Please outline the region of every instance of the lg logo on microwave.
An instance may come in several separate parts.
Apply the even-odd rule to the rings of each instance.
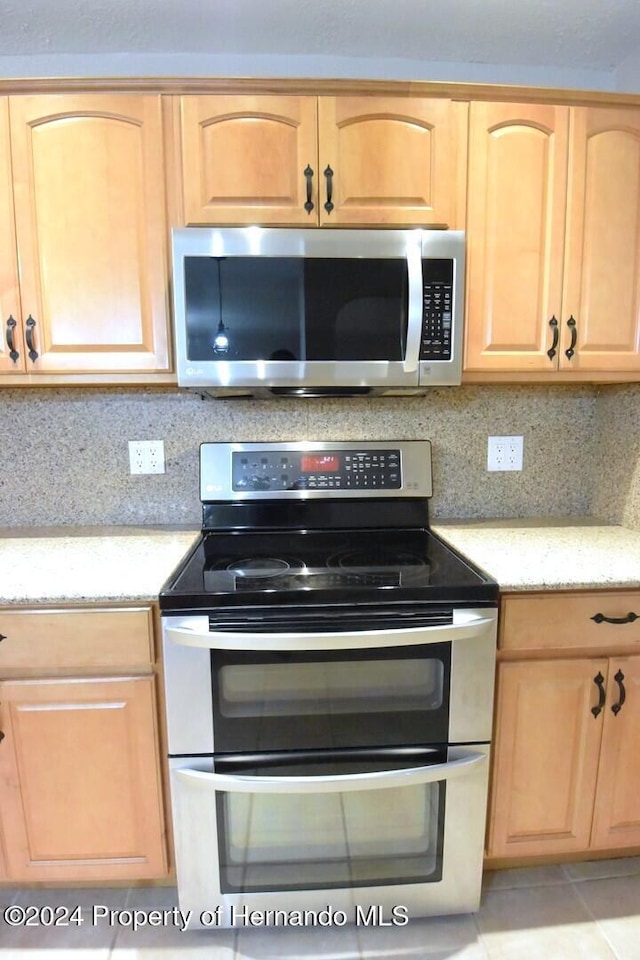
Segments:
[[[185,372],[187,376],[191,377],[194,376],[204,376],[204,369],[200,368],[187,367]]]

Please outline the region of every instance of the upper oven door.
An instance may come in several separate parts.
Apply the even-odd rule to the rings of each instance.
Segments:
[[[333,388],[418,387],[424,294],[423,284],[422,231],[324,230],[263,229],[254,227],[219,229],[189,228],[173,232],[174,304],[179,384],[186,386],[208,386],[220,388]]]
[[[495,661],[495,609],[453,610],[453,622],[429,627],[352,631],[340,633],[297,632],[272,634],[210,630],[208,616],[168,617],[164,618],[164,655],[170,755],[390,746],[476,742],[490,739]]]

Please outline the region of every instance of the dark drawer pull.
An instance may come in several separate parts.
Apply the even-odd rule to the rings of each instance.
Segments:
[[[327,199],[324,205],[325,209],[329,215],[335,207],[332,201],[333,185],[333,178],[334,172],[329,164],[324,171],[324,175],[326,179],[326,185]]]
[[[15,329],[17,325],[17,321],[11,316],[9,316],[6,326],[7,327],[6,334],[6,341],[9,352],[9,356],[12,362],[16,363],[20,355],[15,346]]]
[[[597,705],[591,708],[591,711],[595,719],[601,713],[604,707],[606,698],[604,686],[604,678],[600,671],[592,680],[598,688],[599,697],[599,701]]]
[[[4,732],[0,731],[0,743],[5,737],[5,736]]]
[[[312,184],[314,172],[310,165],[308,164],[303,173],[306,181],[306,200],[304,208],[310,215],[314,208],[314,205],[312,201]]]
[[[29,357],[33,363],[36,361],[39,355],[35,347],[33,332],[36,325],[36,322],[31,315],[27,319],[25,326],[25,337],[29,351]]]
[[[577,341],[577,328],[576,321],[572,315],[567,322],[567,325],[571,333],[571,342],[569,348],[565,349],[565,354],[568,359],[571,360],[575,353],[575,348]]]
[[[619,690],[619,699],[611,708],[613,714],[617,716],[621,709],[626,699],[626,691],[623,683],[624,675],[622,671],[618,670],[614,677],[615,682],[618,684]]]
[[[559,337],[558,321],[554,315],[549,322],[549,326],[553,332],[553,341],[551,347],[547,351],[547,355],[552,361],[557,352]]]
[[[625,617],[616,618],[612,617],[608,617],[602,613],[598,613],[591,617],[592,620],[597,623],[622,624],[631,623],[638,619],[639,615],[633,612],[629,612]]]

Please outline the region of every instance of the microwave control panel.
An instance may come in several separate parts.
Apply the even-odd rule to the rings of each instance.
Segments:
[[[232,456],[232,490],[236,492],[253,491],[314,490],[398,490],[401,485],[401,464],[399,449],[351,450],[309,450],[304,451],[274,450],[240,453],[235,451]]]
[[[423,308],[422,331],[420,350],[420,360],[450,360],[452,353],[453,280],[453,261],[445,259],[423,259]]]

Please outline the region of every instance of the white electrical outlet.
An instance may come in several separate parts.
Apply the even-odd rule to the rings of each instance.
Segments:
[[[488,440],[487,471],[521,471],[523,467],[523,436],[510,436],[494,437],[490,436]]]
[[[129,441],[128,445],[129,449],[130,474],[142,474],[165,473],[164,443],[161,439],[157,441]]]

